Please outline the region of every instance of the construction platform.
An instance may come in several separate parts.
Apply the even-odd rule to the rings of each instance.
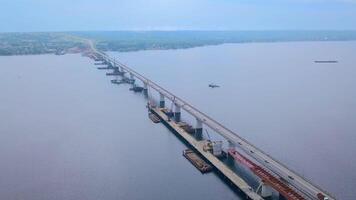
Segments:
[[[178,135],[186,142],[192,147],[219,172],[228,179],[230,183],[240,190],[244,194],[245,194],[247,199],[258,200],[263,200],[263,198],[254,191],[245,181],[226,165],[209,151],[205,151],[204,148],[206,142],[197,140],[191,135],[182,128],[179,123],[177,123],[173,120],[169,120],[169,119],[162,108],[156,108],[150,107],[150,111],[155,114],[160,118],[162,123],[173,132]]]

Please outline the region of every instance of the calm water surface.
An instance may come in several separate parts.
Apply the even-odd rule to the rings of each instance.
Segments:
[[[356,46],[356,42],[296,42],[286,43],[230,44],[183,50],[145,51],[126,53],[113,53],[117,58],[141,72],[191,103],[250,141],[290,167],[332,193],[340,199],[352,200],[356,198],[356,156]],[[338,60],[339,64],[315,64],[314,60]],[[213,82],[222,86],[217,89],[208,88],[208,84]]]
[[[52,55],[34,56],[0,57],[0,199],[9,200],[17,200],[21,199],[32,200],[114,200],[181,199],[241,199],[213,173],[203,175],[182,156],[182,152],[186,147],[172,134],[161,125],[154,124],[148,119],[144,98],[140,95],[135,95],[128,91],[128,87],[120,87],[111,84],[104,71],[98,71],[90,60],[79,55],[56,56]]]
[[[201,175],[181,154],[185,147],[176,137],[163,127],[152,123],[147,117],[144,97],[129,92],[126,86],[111,85],[104,71],[98,71],[89,59],[76,55],[56,56],[55,55],[0,57],[0,199],[51,199],[87,199],[241,199],[214,174]],[[295,43],[230,44],[181,50],[147,51],[112,54],[199,108],[300,173],[334,194],[341,199],[351,200],[356,198],[354,190],[356,186],[356,160],[354,155],[356,151],[356,100],[356,74],[355,63],[356,42],[301,42]],[[315,64],[313,60],[338,60],[339,64]],[[207,88],[211,81],[222,86],[217,89]]]

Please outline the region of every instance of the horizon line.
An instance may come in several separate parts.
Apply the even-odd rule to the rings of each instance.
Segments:
[[[69,30],[57,31],[53,30],[53,31],[49,30],[35,31],[0,31],[0,34],[7,33],[61,33],[82,32],[276,32],[280,31],[287,32],[297,32],[301,31],[310,32],[329,31],[336,32],[356,32],[356,29],[174,29],[170,30],[162,29],[118,29],[116,30]]]

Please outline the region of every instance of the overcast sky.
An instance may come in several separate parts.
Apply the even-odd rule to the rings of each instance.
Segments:
[[[57,0],[0,0],[0,32],[25,31],[64,31],[87,30],[192,30],[254,30],[287,29],[336,29],[340,30],[347,29],[356,30],[356,0]]]

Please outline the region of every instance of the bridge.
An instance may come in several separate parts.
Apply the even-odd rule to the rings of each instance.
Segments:
[[[233,131],[223,125],[184,100],[180,98],[126,65],[111,57],[105,53],[96,49],[92,41],[86,40],[90,47],[91,53],[94,58],[101,60],[109,66],[107,69],[112,69],[117,73],[124,77],[127,73],[130,80],[141,80],[145,93],[149,90],[154,90],[159,93],[159,106],[162,110],[165,106],[165,99],[169,100],[175,105],[174,114],[175,121],[179,123],[181,116],[181,110],[185,111],[196,119],[195,132],[202,132],[203,126],[207,126],[226,139],[229,145],[228,154],[240,164],[245,166],[260,179],[260,185],[258,190],[251,192],[251,188],[246,189],[246,183],[238,178],[233,178],[233,176],[226,167],[218,168],[219,163],[207,155],[205,157],[228,178],[233,182],[238,179],[241,182],[235,181],[237,186],[251,199],[261,199],[255,195],[257,194],[262,197],[269,197],[272,191],[277,191],[284,199],[299,200],[303,199],[320,200],[334,200],[335,198],[307,179],[292,170],[243,138]],[[181,130],[175,128],[175,124],[166,122],[169,126],[179,132]],[[199,150],[199,143],[192,141],[191,144],[194,143],[197,150]],[[154,110],[163,118],[161,114],[161,110]],[[181,133],[182,136],[187,137],[183,133]],[[188,143],[191,139],[187,138]]]

